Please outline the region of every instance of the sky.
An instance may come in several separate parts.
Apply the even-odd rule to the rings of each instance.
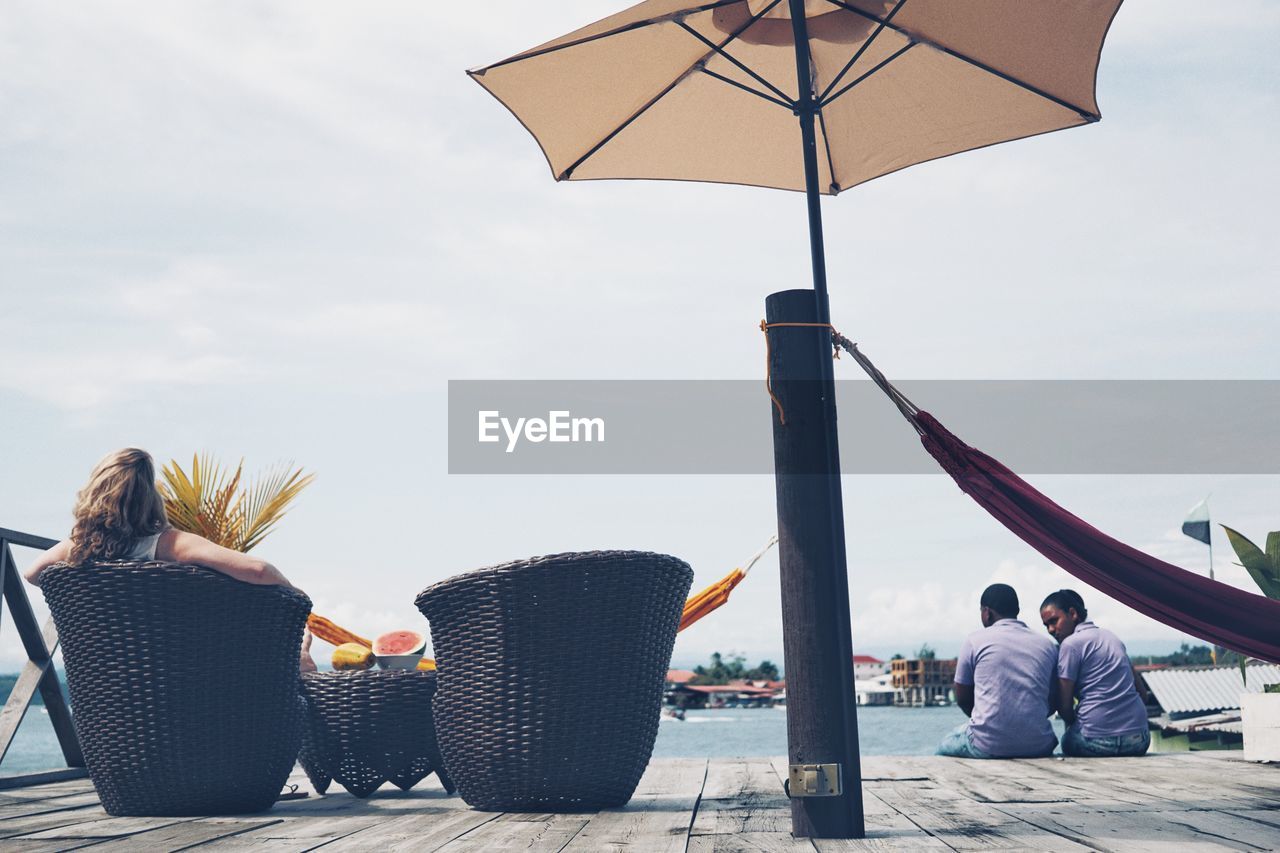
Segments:
[[[316,611],[364,634],[425,626],[411,601],[426,585],[468,570],[536,554],[603,548],[655,549],[689,561],[699,589],[753,554],[776,529],[770,476],[449,476],[446,454],[446,382],[461,379],[762,379],[764,351],[758,325],[768,293],[809,284],[803,196],[753,188],[655,182],[553,182],[537,146],[504,109],[463,74],[619,9],[621,4],[567,0],[556,3],[88,2],[73,6],[13,0],[0,23],[0,272],[0,526],[59,539],[69,531],[72,499],[99,457],[120,446],[144,446],[161,462],[206,451],[255,471],[290,460],[319,476],[259,550],[313,597]],[[1102,123],[916,166],[824,201],[833,322],[895,379],[1280,379],[1276,234],[1280,5],[1261,0],[1209,5],[1188,0],[1128,0],[1109,34],[1098,81]],[[844,486],[855,651],[886,656],[928,643],[947,655],[978,625],[977,596],[988,582],[1013,582],[1028,608],[1072,580],[998,525],[941,476],[846,476]],[[1032,476],[1032,483],[1103,530],[1162,558],[1202,572],[1207,549],[1177,532],[1185,511],[1211,491],[1214,517],[1260,540],[1280,525],[1280,478],[1269,476]],[[768,556],[724,608],[678,638],[674,662],[691,666],[716,651],[782,660],[777,555]],[[1084,588],[1093,615],[1140,653],[1168,652],[1187,638]],[[0,671],[15,671],[25,658],[7,619],[0,619]],[[1251,589],[1219,534],[1214,553],[1220,579]]]

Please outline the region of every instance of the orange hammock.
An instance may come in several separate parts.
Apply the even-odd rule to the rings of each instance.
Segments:
[[[684,606],[678,631],[682,631],[726,603],[733,589],[745,578],[752,568],[778,541],[775,534],[743,567],[735,568],[724,578],[689,598]],[[312,635],[335,646],[353,642],[370,649],[373,642],[337,625],[327,618],[314,613],[308,616],[307,625]],[[418,670],[436,670],[436,665],[433,659],[424,658],[418,666]]]
[[[678,631],[682,631],[727,602],[731,592],[746,576],[754,565],[777,543],[777,536],[773,535],[763,548],[750,559],[744,567],[736,568],[724,578],[689,598],[684,607]]]

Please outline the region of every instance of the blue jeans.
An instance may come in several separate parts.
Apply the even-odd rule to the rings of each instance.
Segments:
[[[1079,757],[1111,757],[1140,756],[1146,753],[1150,745],[1150,732],[1145,730],[1141,732],[1118,736],[1087,738],[1082,735],[1078,725],[1073,725],[1066,730],[1060,741],[1063,755]]]
[[[968,723],[962,723],[944,737],[936,751],[936,755],[953,757],[979,759],[988,759],[992,756],[973,745]]]

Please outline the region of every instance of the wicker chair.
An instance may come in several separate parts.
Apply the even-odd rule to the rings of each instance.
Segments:
[[[158,562],[106,562],[46,568],[41,585],[58,629],[77,732],[92,780],[105,810],[112,815],[184,816],[247,813],[269,808],[277,798],[297,758],[305,713],[299,691],[298,653],[310,601],[300,593],[278,587],[249,585],[200,567]]]
[[[445,766],[467,804],[483,810],[534,811],[577,811],[623,805],[630,799],[650,759],[659,721],[661,697],[681,610],[693,579],[689,565],[673,557],[645,552],[604,551],[555,555],[501,565],[449,579],[422,591],[415,603],[429,621],[440,678],[433,711]]]

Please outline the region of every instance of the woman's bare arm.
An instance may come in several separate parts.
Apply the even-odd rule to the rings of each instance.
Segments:
[[[44,569],[56,563],[65,561],[68,557],[70,552],[70,540],[68,539],[60,542],[44,552],[25,570],[24,577],[30,583],[36,586],[40,586],[40,575]]]
[[[275,566],[261,559],[223,547],[195,534],[169,529],[162,534],[157,545],[156,557],[160,560],[194,564],[218,571],[235,579],[257,585],[276,585],[298,590]]]

